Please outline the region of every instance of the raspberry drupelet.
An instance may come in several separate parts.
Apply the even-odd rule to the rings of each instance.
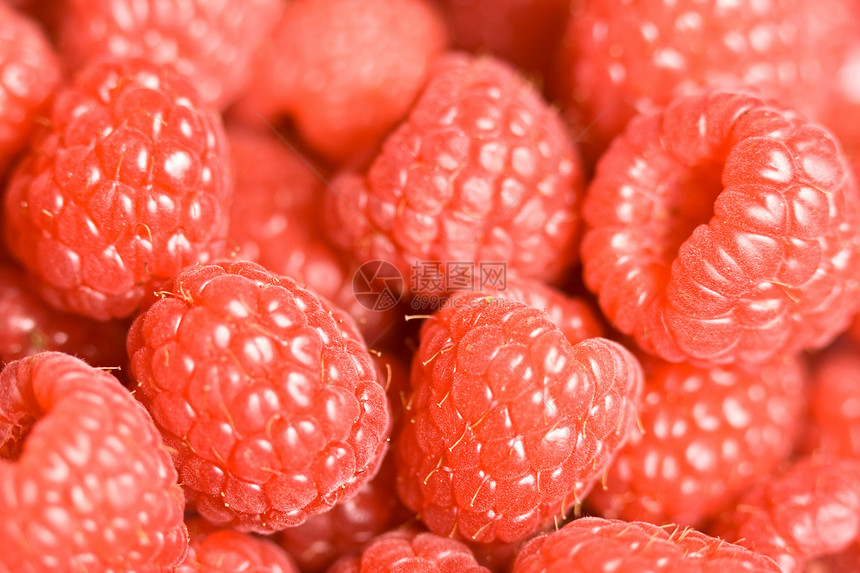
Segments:
[[[290,556],[271,540],[225,528],[217,528],[198,518],[186,522],[190,536],[188,552],[185,559],[176,569],[176,573],[298,573],[298,569]]]
[[[391,412],[370,356],[351,318],[288,277],[280,277],[253,263],[238,261],[188,267],[168,285],[162,298],[134,321],[127,341],[136,394],[150,412],[170,447],[190,504],[208,521],[240,530],[268,533],[294,526],[348,498],[376,473],[387,445]]]
[[[48,124],[37,136],[11,176],[5,198],[5,238],[11,254],[40,280],[40,293],[52,306],[101,320],[130,317],[153,289],[189,264],[210,260],[224,251],[233,185],[229,149],[219,114],[200,103],[194,87],[174,71],[139,59],[97,62],[82,70],[73,83],[59,90],[54,98]]]
[[[640,347],[669,361],[695,360],[710,363],[759,363],[796,350],[824,347],[847,327],[860,301],[860,194],[838,144],[826,130],[777,105],[741,92],[718,91],[677,98],[661,112],[636,117],[600,161],[582,207],[587,229],[582,244],[585,283],[597,295],[603,312],[616,328],[633,336]]]

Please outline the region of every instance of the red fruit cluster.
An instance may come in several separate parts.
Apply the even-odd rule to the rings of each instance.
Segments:
[[[703,572],[851,573],[860,567],[860,16],[855,0],[707,1],[686,0],[62,0],[0,0],[0,573],[396,573]]]

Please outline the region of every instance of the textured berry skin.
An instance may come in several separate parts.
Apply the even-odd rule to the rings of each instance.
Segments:
[[[70,0],[64,3],[59,19],[59,43],[65,65],[71,69],[79,69],[95,59],[107,57],[118,59],[143,58],[155,63],[172,67],[194,84],[203,102],[217,108],[224,108],[250,79],[253,69],[250,65],[264,38],[269,35],[283,9],[279,0]]]
[[[359,557],[343,558],[328,569],[328,573],[366,573],[383,572],[412,573],[490,573],[490,570],[478,564],[469,548],[459,541],[430,533],[401,529],[382,534],[369,543],[364,549]]]
[[[230,529],[217,529],[202,520],[196,519],[187,523],[190,534],[188,553],[185,559],[176,569],[176,573],[298,573],[298,569],[290,556],[270,540],[235,531]]]
[[[402,500],[437,534],[486,543],[516,541],[557,520],[589,491],[624,441],[634,421],[635,408],[643,377],[639,362],[620,345],[601,338],[589,339],[572,347],[544,311],[513,301],[464,293],[428,320],[422,329],[420,347],[414,358],[411,376],[412,393],[406,405],[406,418],[395,447],[398,474],[397,487]]]
[[[582,178],[578,155],[561,122],[545,101],[507,65],[491,58],[475,58],[462,54],[448,54],[437,61],[428,84],[408,118],[387,139],[365,176],[347,172],[332,182],[336,192],[329,195],[331,213],[329,231],[333,240],[361,261],[384,259],[399,267],[404,277],[410,277],[416,261],[506,261],[508,271],[551,281],[576,258]]]
[[[64,353],[46,352],[10,363],[0,373],[0,456],[0,525],[5,548],[0,555],[0,570],[18,573],[78,572],[98,573],[141,572],[158,573],[179,563],[185,555],[188,539],[183,520],[184,500],[170,456],[148,414],[112,376]]]
[[[278,542],[293,556],[303,573],[322,573],[339,557],[360,552],[362,547],[378,536],[405,523],[415,516],[406,509],[392,493],[395,489],[395,472],[393,457],[385,457],[377,475],[358,490],[355,496],[335,506],[329,511],[309,517],[304,524],[283,530],[278,537]]]
[[[72,85],[59,90],[53,102],[49,126],[38,136],[12,176],[5,199],[5,236],[10,252],[44,283],[40,293],[54,306],[101,320],[131,316],[147,293],[191,263],[208,260],[224,251],[232,188],[229,149],[218,114],[201,105],[193,87],[173,71],[138,59],[120,62],[100,62],[83,69]]]
[[[598,296],[602,310],[618,329],[633,336],[642,349],[675,363],[689,358],[714,363],[761,362],[790,351],[824,346],[847,326],[858,302],[858,236],[858,190],[837,144],[826,131],[775,105],[743,93],[713,92],[675,99],[664,111],[635,119],[601,159],[582,208],[587,227],[582,246],[585,283]]]
[[[723,538],[740,544],[775,560],[784,573],[801,573],[807,561],[823,555],[840,553],[860,540],[860,460],[822,456],[801,458],[782,475],[772,476],[750,490],[742,497],[733,513],[724,514],[722,521],[716,528],[716,532]]]
[[[6,363],[47,350],[58,351],[77,356],[93,366],[122,367],[127,361],[125,342],[128,325],[125,321],[100,322],[52,309],[34,293],[33,286],[24,277],[20,268],[8,262],[0,262],[0,361]]]
[[[719,573],[724,571],[758,573],[780,573],[779,567],[771,560],[746,549],[709,536],[694,529],[683,529],[677,526],[660,527],[647,522],[629,522],[590,517],[573,520],[557,531],[532,539],[522,548],[511,573],[639,573],[643,572],[678,573]]]
[[[286,277],[279,277],[254,264],[240,261],[188,268],[168,286],[170,293],[135,320],[129,333],[128,350],[138,395],[175,452],[174,459],[189,500],[203,517],[219,526],[229,524],[241,531],[271,532],[302,523],[309,515],[322,512],[353,495],[376,471],[386,447],[390,417],[389,408],[364,343],[349,317]]]
[[[632,5],[624,0],[587,0],[574,4],[562,49],[558,94],[572,111],[577,134],[582,132],[584,147],[603,150],[636,114],[662,108],[678,95],[688,94],[703,87],[726,89],[751,86],[817,119],[822,119],[834,103],[827,87],[834,83],[846,46],[857,37],[850,13],[854,9],[851,0],[784,0],[765,4],[747,0],[729,3],[691,0],[643,0]]]
[[[860,459],[860,357],[856,343],[847,345],[829,350],[819,357],[813,370],[808,403],[808,425],[803,434],[803,449],[808,453],[824,453],[844,457]]]
[[[806,373],[798,358],[786,356],[752,369],[733,366],[699,368],[686,363],[672,364],[653,358],[642,358],[645,377],[645,389],[637,426],[605,475],[602,488],[595,488],[587,502],[604,517],[698,527],[727,507],[733,500],[758,480],[768,476],[791,451],[801,423],[804,409]]]
[[[312,0],[297,0],[288,5],[258,63],[259,70],[246,95],[238,104],[238,114],[246,119],[259,121],[259,114],[269,115],[285,113],[292,118],[303,140],[317,152],[337,163],[372,151],[406,114],[426,81],[432,63],[447,43],[444,22],[429,0],[329,0],[323,3]]]
[[[6,5],[0,3],[0,176],[4,173],[11,160],[22,148],[36,118],[43,110],[50,95],[59,81],[60,75],[57,58],[48,40],[35,22]]]

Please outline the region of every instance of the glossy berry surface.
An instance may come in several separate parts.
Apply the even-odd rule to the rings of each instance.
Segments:
[[[780,569],[772,560],[741,547],[707,535],[696,530],[671,526],[661,527],[647,522],[633,522],[587,517],[572,521],[557,531],[533,539],[523,547],[513,567],[512,573],[611,573],[639,573],[645,571],[672,573],[718,573],[722,571],[766,573],[779,573]]]
[[[363,340],[349,317],[286,277],[280,277],[255,264],[241,261],[191,267],[170,282],[168,293],[134,321],[127,343],[138,398],[144,403],[175,453],[174,459],[190,502],[205,519],[243,531],[271,532],[302,523],[309,515],[322,512],[353,495],[376,471],[386,447],[390,420],[389,408]]]
[[[334,193],[329,194],[329,234],[338,246],[353,253],[359,261],[386,260],[397,266],[405,278],[412,278],[415,261],[507,261],[507,270],[551,281],[575,260],[579,225],[578,208],[582,193],[582,174],[576,151],[554,111],[511,67],[491,58],[476,58],[455,52],[437,60],[428,83],[407,119],[388,137],[365,175],[346,171],[333,181]]]
[[[848,324],[857,306],[860,197],[838,145],[826,131],[771,103],[743,93],[713,92],[676,99],[660,113],[637,117],[601,159],[582,209],[588,227],[582,245],[585,284],[598,295],[603,312],[621,332],[631,334],[642,349],[674,362],[692,359],[714,363],[761,362],[784,353],[827,345]]]
[[[408,573],[490,573],[489,569],[480,566],[467,546],[459,541],[431,533],[408,530],[396,530],[381,535],[369,542],[358,557],[341,559],[328,569],[328,573],[369,573],[385,571]]]
[[[813,370],[809,392],[807,418],[808,425],[803,434],[803,449],[808,453],[821,453],[850,458],[860,458],[860,362],[856,342],[829,350],[820,356]]]
[[[194,519],[187,523],[190,535],[188,552],[184,560],[176,569],[176,573],[299,573],[291,557],[270,540],[229,529],[218,529],[199,519]]]
[[[722,366],[702,369],[686,363],[674,364],[651,358],[641,359],[645,375],[645,388],[637,425],[604,476],[603,487],[595,488],[587,503],[604,517],[643,521],[659,524],[674,523],[684,526],[700,527],[711,518],[716,517],[750,486],[771,474],[790,453],[801,426],[807,378],[802,363],[796,357],[785,357],[757,367]]]
[[[642,382],[641,366],[629,352],[614,342],[596,337],[572,346],[544,311],[508,300],[466,293],[435,314],[422,327],[420,347],[414,358],[411,379],[412,394],[406,402],[406,418],[396,442],[397,486],[401,499],[437,534],[486,543],[517,541],[558,520],[589,491],[628,436]]]
[[[219,108],[225,107],[249,80],[252,72],[251,63],[264,38],[270,33],[282,10],[280,0],[194,0],[179,2],[172,0],[70,0],[62,3],[59,15],[59,42],[65,66],[76,71],[94,60],[104,58],[124,59],[140,57],[160,65],[170,66],[191,81],[206,104]]]
[[[185,555],[188,539],[183,520],[184,500],[170,456],[150,416],[112,376],[63,353],[47,352],[12,362],[0,374],[0,493],[0,532],[5,540],[0,559],[0,570],[18,573],[37,573],[57,571],[118,572],[159,572],[178,563]]]
[[[56,53],[44,33],[33,20],[0,2],[0,176],[4,173],[15,155],[22,149],[38,115],[43,113],[51,94],[61,79]]]
[[[101,320],[130,316],[149,292],[191,263],[208,260],[224,251],[232,187],[229,150],[219,115],[201,104],[193,86],[171,70],[137,59],[118,62],[100,62],[83,69],[72,84],[60,89],[52,103],[49,126],[39,133],[12,176],[5,197],[5,238],[11,254],[41,281],[41,294],[55,307]]]

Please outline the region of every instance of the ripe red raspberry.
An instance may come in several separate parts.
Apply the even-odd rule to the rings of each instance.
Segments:
[[[857,345],[846,341],[845,346],[835,348],[818,357],[813,373],[808,402],[808,425],[803,436],[803,449],[808,453],[824,453],[843,457],[860,458],[860,357]]]
[[[601,159],[582,208],[587,227],[582,246],[585,282],[597,294],[604,313],[621,332],[632,334],[643,349],[671,361],[695,359],[716,363],[761,362],[794,350],[824,346],[846,327],[859,302],[860,235],[858,190],[836,142],[821,128],[787,111],[749,95],[727,91],[677,98],[663,112],[637,117]]]
[[[407,417],[395,446],[398,473],[397,488],[402,500],[436,533],[485,543],[517,541],[558,519],[588,492],[624,441],[634,420],[634,409],[643,379],[639,362],[620,345],[601,338],[590,339],[572,346],[544,311],[513,301],[463,292],[429,319],[422,328],[420,348],[414,358],[411,379],[412,394],[407,401]]]
[[[340,557],[360,552],[361,548],[378,536],[405,523],[415,516],[405,508],[392,493],[395,489],[395,470],[392,457],[386,456],[376,477],[364,484],[353,497],[337,505],[329,511],[309,517],[306,522],[296,527],[285,529],[279,534],[278,541],[295,559],[303,573],[325,572],[329,566]]]
[[[169,69],[137,59],[93,64],[82,71],[73,84],[59,91],[53,102],[49,127],[36,137],[32,147],[12,175],[5,199],[5,233],[10,252],[43,282],[41,293],[53,306],[102,320],[131,316],[147,293],[191,263],[208,260],[224,251],[232,186],[229,150],[218,114],[200,104],[193,86]]]
[[[0,556],[0,570],[18,573],[44,573],[62,571],[113,572],[135,571],[157,573],[175,565],[186,555],[187,534],[183,521],[184,500],[172,462],[159,434],[145,410],[112,376],[64,353],[48,352],[9,363],[0,374],[0,456],[0,501],[0,532],[5,544]]]
[[[640,573],[646,571],[657,571],[668,573],[719,573],[724,571],[758,573],[780,573],[780,569],[772,560],[741,547],[704,534],[696,530],[674,526],[662,527],[644,522],[629,522],[590,517],[573,520],[557,531],[533,539],[524,546],[517,558],[512,573],[589,573],[600,571],[619,573]]]
[[[369,543],[358,557],[343,558],[330,567],[327,573],[371,573],[387,571],[402,573],[490,573],[490,570],[478,564],[469,548],[459,541],[431,533],[402,529],[389,532],[379,536]]]
[[[389,131],[404,117],[426,81],[431,64],[447,43],[444,23],[432,3],[426,0],[329,0],[323,3],[312,0],[295,0],[288,5],[258,65],[258,71],[244,99],[239,101],[237,113],[246,120],[259,121],[259,115],[269,116],[284,113],[291,117],[303,139],[312,148],[336,163],[372,151]]]
[[[169,293],[136,319],[128,336],[128,350],[139,399],[147,406],[171,449],[189,500],[203,517],[216,524],[229,524],[241,531],[271,532],[302,523],[310,515],[324,511],[353,495],[375,473],[386,447],[390,414],[383,387],[377,381],[372,361],[351,318],[286,277],[278,277],[255,264],[241,261],[190,267],[168,284]]]
[[[624,0],[586,0],[574,3],[562,49],[558,94],[572,111],[575,123],[583,132],[584,148],[601,152],[637,113],[648,112],[665,106],[675,97],[705,87],[723,89],[754,87],[816,119],[821,119],[833,102],[827,88],[834,80],[848,45],[856,38],[856,28],[851,22],[852,0],[782,0],[765,4],[749,0],[727,3],[718,2],[643,0],[632,4]]]
[[[218,529],[199,519],[194,519],[187,523],[190,535],[190,542],[186,559],[175,569],[177,573],[298,573],[298,569],[290,556],[270,540],[235,531],[230,529]]]
[[[329,230],[334,242],[362,261],[381,259],[397,265],[404,277],[411,277],[415,261],[506,261],[508,271],[553,281],[575,260],[579,223],[578,209],[582,191],[582,174],[576,150],[551,107],[505,63],[489,58],[475,58],[462,54],[450,54],[438,60],[429,82],[407,120],[389,136],[365,176],[346,172],[333,182],[334,193],[329,194],[331,217]]]
[[[93,366],[122,367],[127,361],[125,342],[128,325],[123,321],[100,322],[51,309],[34,293],[33,285],[24,277],[20,268],[8,262],[0,262],[0,361],[5,363],[47,350],[58,351],[77,356]]]
[[[34,21],[4,4],[0,4],[0,177],[5,172],[13,157],[21,150],[37,116],[41,113],[60,78],[59,68],[56,55],[44,33]]]
[[[732,513],[724,514],[715,531],[723,538],[740,544],[775,560],[784,573],[801,573],[806,562],[822,555],[841,553],[860,540],[860,460],[822,456],[802,458],[781,475],[767,478],[743,496]]]
[[[791,451],[801,425],[804,402],[805,370],[797,358],[786,356],[767,364],[750,368],[735,366],[700,368],[685,363],[673,364],[654,358],[641,360],[645,376],[645,392],[636,427],[603,478],[604,488],[595,488],[587,502],[605,517],[698,527],[727,507],[733,500],[758,480],[769,475]]]
[[[192,0],[180,2],[173,0],[68,0],[63,3],[59,18],[59,43],[65,64],[73,71],[96,59],[107,57],[122,59],[139,57],[161,65],[171,66],[195,85],[203,102],[218,108],[225,107],[251,78],[253,58],[263,41],[270,33],[283,9],[280,0],[220,0],[216,1]]]

